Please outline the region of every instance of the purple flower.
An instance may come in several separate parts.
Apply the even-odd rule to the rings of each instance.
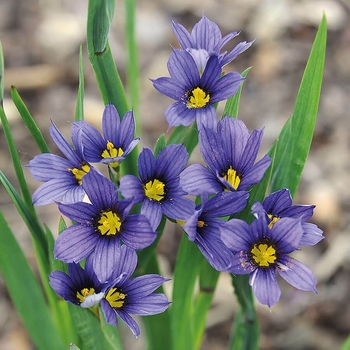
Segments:
[[[169,303],[166,297],[163,293],[154,293],[155,290],[168,280],[161,276],[154,274],[145,275],[130,279],[137,265],[137,253],[133,250],[124,245],[118,250],[116,255],[111,257],[115,267],[110,278],[112,282],[106,291],[105,297],[101,301],[101,307],[108,324],[117,325],[117,315],[127,324],[136,338],[140,334],[140,330],[137,324],[130,314],[142,316],[158,314],[164,312],[168,307]]]
[[[199,140],[200,150],[204,160],[208,166],[208,168],[200,164],[194,164],[189,166],[181,175],[181,179],[180,183],[184,190],[193,195],[201,195],[205,192],[212,194],[224,191],[244,191],[261,180],[266,170],[270,164],[271,160],[267,154],[254,165],[262,140],[263,130],[254,130],[251,135],[242,121],[229,117],[225,117],[217,124],[217,132],[209,128],[204,127],[199,133]]]
[[[169,145],[162,150],[156,158],[155,158],[150,149],[144,148],[140,154],[138,160],[138,168],[140,179],[132,175],[126,175],[121,178],[120,189],[123,196],[132,200],[136,203],[142,202],[141,213],[145,215],[149,220],[153,229],[156,230],[161,220],[163,214],[172,219],[177,220],[186,220],[194,213],[194,203],[189,199],[184,197],[187,193],[183,191],[180,185],[180,179],[179,174],[183,171],[186,166],[188,158],[188,153],[183,145]]]
[[[300,219],[303,232],[299,245],[304,246],[308,246],[315,245],[324,238],[323,231],[314,224],[306,222],[312,217],[315,206],[313,205],[292,205],[292,198],[288,189],[282,189],[267,196],[262,204],[259,201],[252,205],[252,211],[255,216],[259,216],[261,214],[266,215],[269,223],[269,227],[272,227],[280,218],[287,217]]]
[[[195,243],[213,268],[219,271],[227,271],[231,266],[233,257],[232,253],[221,240],[220,231],[220,225],[224,222],[218,217],[230,216],[243,210],[247,203],[248,196],[248,192],[223,192],[209,199],[202,197],[202,203],[196,207],[195,213],[188,219],[183,228],[188,235],[189,240]]]
[[[177,101],[169,106],[165,112],[165,116],[169,124],[169,127],[181,125],[187,126],[191,124],[196,120],[198,129],[203,125],[214,129],[216,122],[216,112],[214,107],[214,103],[224,100],[234,95],[237,91],[244,78],[237,72],[230,72],[222,76],[222,69],[217,56],[210,56],[202,75],[198,70],[196,63],[192,56],[189,52],[181,50],[173,50],[168,62],[168,69],[171,77],[162,77],[152,81],[155,88],[163,94]]]
[[[220,227],[222,240],[233,253],[235,253],[232,266],[229,271],[234,274],[250,274],[249,282],[252,287],[254,293],[259,302],[270,307],[276,303],[280,298],[281,292],[277,282],[277,273],[291,285],[300,290],[317,292],[316,288],[317,280],[311,271],[301,263],[288,255],[298,249],[299,243],[303,234],[303,230],[300,221],[292,218],[282,218],[275,223],[270,230],[266,216],[259,216],[250,226],[244,221],[237,219],[233,219],[225,223]]]
[[[113,104],[108,104],[104,109],[102,121],[102,129],[103,135],[102,137],[98,130],[88,123],[83,121],[74,123],[80,128],[83,154],[85,158],[88,162],[100,162],[105,164],[109,164],[113,167],[117,167],[135,147],[139,141],[139,138],[134,139],[135,127],[134,115],[132,111],[127,112],[120,122],[119,114]]]
[[[216,23],[210,20],[205,16],[203,15],[199,22],[195,24],[191,33],[191,34],[180,24],[178,24],[172,21],[172,27],[182,49],[188,51],[193,57],[197,65],[199,72],[203,72],[209,57],[214,55],[218,56],[220,65],[223,66],[235,59],[239,54],[243,52],[251,46],[253,42],[241,42],[228,53],[224,52],[220,53],[221,49],[231,40],[240,34],[237,32],[232,32],[223,37],[219,28]]]
[[[61,271],[54,271],[49,276],[50,284],[57,294],[67,301],[73,304],[78,305],[84,308],[88,308],[98,304],[104,295],[104,289],[106,286],[101,283],[96,276],[93,269],[91,256],[85,261],[85,269],[80,266],[79,264],[73,263],[68,264],[68,275]]]
[[[50,131],[50,135],[55,143],[66,158],[54,154],[44,153],[36,156],[31,160],[27,166],[33,178],[37,180],[45,183],[36,190],[33,195],[33,204],[39,205],[43,205],[60,200],[64,203],[72,203],[81,201],[85,194],[82,184],[82,178],[90,171],[96,171],[86,161],[82,155],[81,150],[81,143],[76,128],[72,127],[72,134],[71,136],[74,148],[70,145],[57,128],[53,122]]]
[[[106,178],[98,174],[89,172],[84,178],[83,183],[83,187],[92,203],[59,204],[59,209],[63,214],[78,223],[64,230],[59,236],[55,243],[54,252],[55,258],[59,259],[67,263],[80,261],[93,253],[94,257],[93,268],[96,273],[102,281],[105,281],[111,273],[113,266],[111,262],[113,257],[120,246],[121,242],[133,249],[142,249],[150,245],[156,239],[156,234],[152,229],[149,222],[145,216],[140,214],[128,215],[133,204],[131,200],[119,200],[117,190],[113,183]]]

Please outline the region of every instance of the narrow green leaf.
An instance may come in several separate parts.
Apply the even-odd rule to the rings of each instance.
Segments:
[[[121,340],[117,327],[111,325],[104,322],[104,317],[103,313],[101,309],[99,309],[99,315],[101,322],[101,328],[103,333],[106,340],[112,348],[112,349],[117,350],[122,350],[123,346]]]
[[[252,290],[249,284],[249,275],[238,275],[236,276],[232,276],[232,284],[240,306],[240,311],[236,314],[235,323],[235,328],[230,348],[230,350],[259,350],[259,324],[255,309]]]
[[[104,104],[112,103],[118,111],[120,118],[122,118],[129,109],[124,90],[120,77],[114,62],[108,42],[107,43],[105,49],[102,51],[95,49],[94,40],[97,36],[96,31],[102,30],[98,25],[99,21],[108,22],[111,11],[107,9],[111,0],[105,0],[102,2],[99,0],[89,0],[87,30],[87,46],[89,58],[94,71],[99,88]],[[121,165],[123,173],[137,175],[137,158],[138,154],[137,147],[136,147]],[[95,17],[101,17],[97,21]],[[100,9],[105,6],[104,10]]]
[[[11,96],[14,103],[21,117],[37,145],[42,153],[50,153],[48,146],[41,132],[32,116],[24,103],[15,87],[11,86]]]
[[[98,319],[89,309],[85,309],[75,305],[69,303],[69,309],[73,318],[76,327],[84,345],[84,348],[92,350],[100,349],[107,350],[115,350],[107,340],[105,337],[100,325],[100,323]]]
[[[28,208],[22,199],[8,180],[0,170],[0,181],[9,195],[15,206],[29,230],[31,234],[34,249],[37,260],[41,280],[49,302],[52,308],[55,309],[56,297],[54,292],[49,285],[47,276],[51,271],[51,262],[49,259],[49,245],[47,241],[47,234],[50,234],[44,231],[37,219]]]
[[[198,248],[193,242],[189,241],[187,235],[183,234],[177,256],[174,274],[174,279],[173,294],[171,310],[172,348],[172,350],[194,349],[194,330],[192,314],[194,308],[193,304],[194,298],[194,288],[195,284],[203,258]]]
[[[37,281],[24,256],[6,221],[0,211],[0,225],[1,229],[0,238],[0,270],[15,306],[36,347],[40,350],[61,350],[65,348],[62,340],[59,336],[59,332],[55,327],[49,312],[42,292]]]
[[[139,116],[139,76],[140,74],[138,60],[138,53],[137,44],[135,36],[135,8],[136,0],[124,0],[125,7],[126,29],[127,56],[127,79],[130,103],[134,112],[136,128],[136,135],[139,135],[141,131],[140,129]]]
[[[113,17],[114,13],[115,1],[113,0],[100,0],[97,2],[95,2],[95,15],[93,19],[93,34],[92,39],[94,51],[97,54],[101,54],[105,51],[108,41],[108,36]]]
[[[3,106],[4,90],[4,71],[5,73],[4,64],[4,59],[2,47],[1,40],[0,42],[0,106]]]
[[[79,62],[79,81],[77,99],[75,115],[75,121],[84,120],[84,71],[83,62],[82,45],[80,45]]]
[[[200,349],[202,341],[206,323],[207,314],[210,307],[213,299],[216,286],[220,273],[211,267],[207,260],[203,259],[201,268],[200,272],[199,287],[199,291],[196,297],[193,317],[195,346],[194,349]]]
[[[22,167],[18,153],[10,128],[7,118],[4,111],[0,105],[0,117],[10,154],[15,171],[16,175],[24,201],[29,211],[31,211],[32,215],[36,217],[35,211],[32,205],[32,200],[30,192],[26,181],[24,175]]]
[[[162,134],[158,139],[156,142],[154,150],[154,156],[157,158],[162,149],[164,149],[166,147],[166,143],[164,134]]]
[[[158,314],[150,316],[146,316],[142,317],[142,319],[145,329],[147,337],[147,350],[158,350],[171,349],[171,331],[169,310],[168,308],[165,312]],[[147,265],[144,269],[144,274],[152,273],[156,274],[160,274],[158,262],[155,252],[153,252],[147,261]],[[162,286],[157,289],[157,292],[165,293]],[[140,265],[140,259],[139,262]]]
[[[188,126],[177,126],[173,131],[170,136],[167,142],[167,145],[172,144],[179,144],[183,142],[184,136],[186,133],[188,129]]]
[[[322,20],[316,35],[304,73],[299,90],[296,101],[293,114],[283,128],[278,138],[274,166],[272,173],[271,188],[271,192],[279,190],[283,188],[288,188],[294,197],[299,184],[301,176],[311,145],[317,115],[322,83],[326,47],[327,27],[325,15]]]
[[[238,114],[240,99],[244,81],[240,86],[237,93],[228,99],[225,105],[225,107],[223,113],[223,117],[227,115],[231,117],[237,118]],[[251,68],[252,67],[249,67],[241,73],[242,77],[246,78]]]
[[[90,0],[88,8],[87,37],[87,46],[89,58],[95,74],[104,104],[113,103],[117,109],[121,119],[129,109],[127,103],[123,86],[113,59],[108,42],[96,44],[95,42],[100,36],[102,41],[106,40],[106,34],[109,34],[105,30],[106,24],[101,26],[105,29],[101,29],[100,23],[107,23],[110,21],[108,8],[107,4],[111,1]]]
[[[349,335],[344,342],[341,347],[340,350],[350,350],[350,335]]]

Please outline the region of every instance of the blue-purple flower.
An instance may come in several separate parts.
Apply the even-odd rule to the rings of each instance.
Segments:
[[[76,128],[72,127],[72,132],[71,136],[73,144],[73,148],[63,136],[53,122],[50,131],[50,135],[55,143],[66,158],[54,154],[46,153],[41,154],[34,157],[27,166],[33,178],[37,180],[45,183],[36,190],[33,195],[33,204],[39,205],[43,205],[60,200],[64,203],[72,203],[81,201],[85,194],[82,184],[82,179],[87,173],[91,171],[95,172],[96,170],[92,168],[82,155],[80,139]]]
[[[168,69],[171,77],[162,77],[152,81],[155,88],[163,94],[177,101],[169,106],[165,112],[165,116],[169,124],[169,127],[181,125],[187,126],[191,124],[196,120],[199,129],[203,126],[213,128],[216,124],[216,112],[214,106],[215,103],[226,99],[234,95],[237,91],[244,79],[238,72],[230,72],[222,76],[222,69],[217,56],[210,56],[202,75],[198,70],[196,63],[192,56],[189,52],[182,50],[173,50],[168,61]]]
[[[94,257],[93,267],[97,275],[101,278],[101,282],[107,280],[113,268],[112,262],[112,258],[120,247],[121,242],[133,249],[142,249],[150,245],[156,239],[156,233],[152,229],[148,220],[144,215],[138,214],[128,215],[133,203],[131,199],[119,200],[117,190],[113,183],[106,178],[98,174],[91,172],[85,175],[83,182],[83,187],[91,203],[58,204],[60,212],[77,223],[67,228],[60,234],[55,243],[54,250],[54,257],[67,263],[78,262],[93,253]]]
[[[145,275],[130,279],[137,265],[137,254],[131,249],[124,245],[118,251],[116,255],[111,257],[115,262],[113,272],[109,279],[114,282],[109,284],[104,297],[101,301],[101,307],[106,319],[106,322],[113,325],[118,325],[117,315],[127,324],[136,338],[140,333],[140,328],[130,314],[142,316],[152,315],[164,312],[168,307],[169,303],[166,297],[163,293],[154,293],[155,290],[168,280],[161,276],[154,274]]]
[[[232,253],[221,240],[220,231],[220,226],[223,222],[220,217],[230,216],[243,210],[246,205],[249,196],[247,192],[222,192],[211,198],[202,197],[202,202],[196,208],[194,213],[183,226],[184,231],[188,234],[189,240],[195,243],[213,268],[219,271],[227,271],[231,266],[233,257]]]
[[[281,292],[277,282],[277,273],[291,285],[300,290],[317,292],[316,288],[317,280],[311,271],[300,262],[288,255],[298,249],[301,238],[303,234],[303,229],[300,221],[292,218],[282,218],[275,223],[271,229],[265,215],[261,215],[249,226],[246,222],[238,219],[232,219],[225,223],[220,227],[222,240],[234,254],[233,262],[229,271],[234,274],[250,274],[249,282],[258,301],[261,303],[270,307],[276,303],[280,298]]]
[[[212,194],[224,191],[244,191],[261,180],[266,170],[270,164],[271,160],[267,154],[254,165],[261,143],[263,134],[263,130],[254,130],[251,134],[242,121],[227,116],[217,123],[217,132],[209,128],[204,127],[199,133],[199,140],[200,150],[204,160],[208,166],[208,168],[200,164],[191,164],[181,175],[181,185],[185,191],[192,195],[201,195],[205,192]]]
[[[145,215],[149,220],[153,229],[156,230],[161,220],[163,214],[171,219],[178,220],[186,220],[194,213],[194,203],[189,199],[184,196],[188,194],[180,188],[180,173],[185,169],[188,158],[188,153],[183,145],[172,145],[165,147],[156,158],[150,149],[144,148],[140,154],[138,160],[138,170],[140,178],[133,175],[126,175],[121,178],[120,189],[123,196],[132,200],[136,203],[142,202],[141,213]]]
[[[76,123],[82,133],[81,138],[83,155],[87,161],[92,163],[99,162],[106,164],[110,164],[113,167],[117,167],[135,147],[139,141],[139,138],[134,138],[135,126],[134,116],[132,111],[127,112],[121,121],[117,110],[114,105],[108,104],[104,110],[102,120],[102,129],[103,137],[95,127],[84,121],[80,121]]]
[[[315,206],[313,205],[292,205],[292,198],[288,189],[282,189],[267,196],[263,202],[264,203],[256,202],[252,207],[252,211],[255,216],[266,215],[269,222],[269,227],[273,226],[275,222],[284,217],[288,217],[298,219],[300,219],[303,232],[299,245],[304,246],[308,246],[315,245],[324,238],[323,231],[314,224],[306,222],[312,217]]]
[[[191,34],[181,25],[172,21],[172,26],[175,34],[182,49],[188,51],[193,57],[200,72],[203,72],[209,57],[214,55],[218,56],[220,65],[223,66],[235,59],[239,54],[243,52],[251,46],[253,42],[247,42],[245,41],[241,42],[228,53],[226,51],[221,53],[221,49],[231,40],[240,34],[237,32],[232,32],[223,37],[217,24],[203,15],[201,19],[194,25]]]
[[[49,276],[49,282],[51,286],[59,296],[71,303],[86,308],[92,307],[99,303],[104,296],[104,291],[107,286],[99,281],[93,269],[91,256],[86,259],[85,268],[82,268],[78,263],[72,263],[68,264],[68,275],[61,271],[53,271]]]

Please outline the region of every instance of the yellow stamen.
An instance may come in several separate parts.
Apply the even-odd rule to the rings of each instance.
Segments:
[[[251,250],[252,256],[256,264],[261,267],[268,267],[275,262],[276,258],[275,253],[276,255],[276,250],[272,247],[274,246],[269,246],[266,244],[259,244],[258,246],[254,245],[253,249]]]
[[[107,211],[102,213],[99,221],[98,222],[100,225],[98,227],[99,230],[102,235],[107,235],[107,236],[111,235],[115,235],[119,233],[122,222],[117,214],[111,211]]]
[[[197,226],[200,228],[204,227],[206,225],[204,221],[199,220],[197,223]]]
[[[109,141],[108,140],[106,147],[105,151],[104,149],[101,155],[104,158],[111,158],[120,157],[122,156],[124,152],[122,148],[118,147],[120,148],[116,149],[113,143]],[[112,162],[109,164],[113,167],[116,167],[120,164],[117,162]]]
[[[80,303],[83,303],[88,295],[89,296],[90,296],[94,294],[95,292],[94,288],[83,288],[79,293],[79,290],[76,294],[76,298],[77,297]]]
[[[281,218],[271,215],[273,214],[267,214],[267,215],[271,221],[268,226],[269,226],[270,229],[272,229],[273,225]]]
[[[150,199],[152,200],[161,201],[164,197],[165,193],[164,189],[165,185],[164,183],[156,179],[152,180],[147,183],[144,187],[144,191],[146,196]]]
[[[124,305],[127,294],[125,294],[121,292],[118,291],[117,288],[114,288],[110,289],[105,298],[109,303],[112,308],[120,308]]]
[[[190,108],[200,108],[204,107],[209,103],[210,99],[210,95],[201,89],[202,88],[197,87],[191,91],[191,94],[188,99],[187,103],[187,107]]]
[[[240,184],[241,180],[240,176],[237,174],[236,170],[232,169],[231,165],[230,167],[227,171],[226,175],[224,175],[224,179],[235,189],[237,190]]]
[[[80,169],[78,168],[68,168],[68,172],[69,171],[74,175],[76,179],[78,184],[80,185],[82,184],[82,180],[83,176],[87,174],[90,170],[90,166],[86,164],[83,163]]]

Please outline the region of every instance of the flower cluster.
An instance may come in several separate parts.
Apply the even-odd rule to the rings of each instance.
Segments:
[[[288,255],[303,245],[314,245],[323,238],[321,229],[307,221],[312,217],[314,206],[293,206],[288,190],[284,189],[270,195],[262,203],[256,202],[251,209],[256,218],[251,225],[232,217],[243,210],[247,205],[251,187],[260,182],[271,163],[270,157],[266,155],[256,162],[264,130],[254,130],[251,134],[243,121],[226,116],[217,122],[215,104],[235,94],[244,79],[237,71],[224,74],[223,67],[248,48],[253,42],[241,42],[229,53],[220,50],[239,33],[233,32],[223,37],[217,25],[203,16],[190,34],[179,24],[171,23],[181,48],[172,50],[168,63],[169,76],[152,80],[154,88],[177,101],[164,112],[170,127],[179,125],[188,126],[196,121],[200,151],[205,164],[193,164],[187,167],[189,154],[183,144],[168,144],[155,154],[147,147],[138,154],[137,175],[127,174],[120,178],[120,165],[137,145],[140,139],[135,137],[135,123],[132,111],[127,112],[121,120],[116,108],[110,103],[105,108],[102,120],[102,135],[89,123],[82,121],[72,123],[71,133],[72,147],[53,123],[50,129],[51,136],[65,158],[52,154],[40,154],[30,161],[28,168],[34,178],[45,183],[33,193],[33,204],[40,205],[56,202],[61,213],[75,223],[59,234],[54,247],[54,257],[68,264],[68,274],[54,270],[50,275],[50,284],[57,293],[67,301],[85,308],[101,307],[107,323],[117,325],[117,315],[129,326],[135,336],[140,335],[139,327],[129,314],[152,315],[165,311],[169,303],[164,293],[154,293],[167,279],[158,275],[144,275],[131,279],[137,264],[136,250],[142,250],[155,242],[163,217],[181,224],[190,241],[194,242],[213,268],[219,271],[228,271],[234,274],[250,274],[250,283],[257,298],[261,303],[271,306],[277,302],[281,293],[276,280],[277,271],[288,283],[301,290],[316,291],[316,280],[310,270]],[[90,164],[99,162],[108,166],[110,180]],[[198,196],[195,203],[187,195]]]

